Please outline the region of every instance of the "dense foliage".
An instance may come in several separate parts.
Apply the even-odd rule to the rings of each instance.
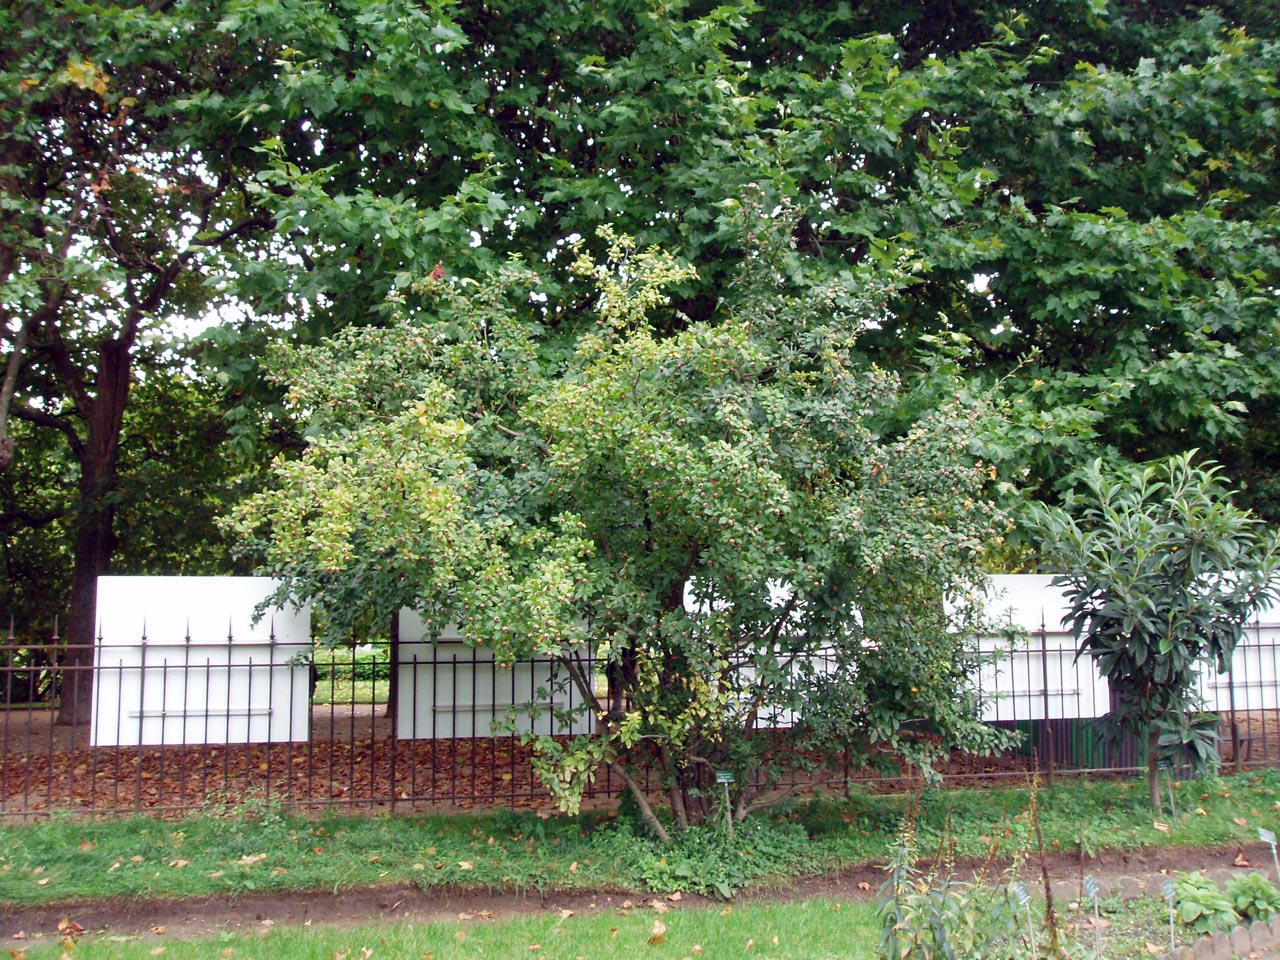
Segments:
[[[1114,732],[1136,734],[1146,744],[1152,807],[1159,811],[1158,763],[1186,751],[1201,770],[1216,761],[1217,715],[1196,716],[1198,671],[1208,662],[1228,671],[1236,644],[1260,604],[1275,596],[1280,537],[1231,501],[1231,492],[1214,466],[1197,466],[1188,453],[1140,468],[1108,469],[1096,460],[1085,473],[1083,491],[1068,498],[1067,509],[1038,507],[1033,514],[1049,554],[1063,572],[1053,582],[1063,587],[1070,607],[1066,619],[1080,645],[1080,653],[1090,655],[1109,684],[1114,704],[1106,718]]]
[[[1194,448],[1219,461],[1260,516],[1280,517],[1275,477],[1279,181],[1275,175],[1280,46],[1270,5],[1132,0],[1045,0],[1012,16],[1002,3],[902,2],[564,4],[521,0],[164,0],[116,5],[60,1],[0,11],[9,45],[0,67],[0,330],[8,360],[0,402],[0,436],[21,440],[1,489],[6,609],[32,609],[36,597],[72,597],[72,643],[88,649],[97,574],[231,566],[208,525],[174,526],[171,511],[125,513],[170,462],[175,489],[201,516],[239,494],[246,467],[220,455],[197,467],[179,433],[220,407],[236,451],[259,462],[280,442],[296,445],[306,416],[290,422],[260,362],[272,340],[310,344],[349,327],[390,328],[439,294],[420,287],[431,274],[500,297],[512,255],[538,271],[537,299],[507,299],[503,359],[474,389],[515,411],[611,309],[599,277],[574,274],[575,246],[605,264],[604,224],[679,259],[680,269],[626,347],[628,362],[660,363],[704,322],[721,328],[727,291],[751,260],[739,223],[744,198],[785,214],[794,250],[776,266],[798,288],[846,291],[851,275],[893,274],[847,350],[851,363],[895,372],[905,398],[884,424],[891,436],[960,395],[990,397],[1005,423],[976,437],[999,479],[1055,503],[1091,458],[1137,462]],[[235,304],[200,342],[200,360],[223,394],[166,388],[191,372],[158,331]],[[452,436],[446,420],[403,441],[444,472],[473,435]],[[538,425],[605,478],[612,468],[543,409]],[[1016,529],[1003,544],[987,543],[990,562],[1013,568],[1029,559]],[[424,394],[426,426],[453,401]],[[486,457],[515,457],[495,427]],[[939,349],[946,349],[948,375],[928,385]],[[619,356],[592,367],[604,390]],[[396,388],[375,407],[399,418]],[[423,577],[457,578],[425,560]],[[501,485],[500,496],[518,502],[529,491]]]
[[[597,733],[570,740],[541,737],[542,774],[562,804],[572,809],[602,763],[612,765],[648,812],[639,769],[654,760],[679,825],[710,816],[717,768],[736,773],[733,815],[739,820],[784,777],[816,757],[844,756],[856,763],[903,754],[924,767],[951,746],[990,747],[999,739],[975,720],[977,700],[967,680],[976,661],[974,609],[964,600],[978,584],[983,546],[1006,528],[989,496],[992,472],[972,452],[989,411],[960,399],[918,412],[897,378],[857,355],[857,335],[898,279],[892,269],[848,276],[844,286],[806,286],[787,277],[796,253],[765,224],[743,243],[750,251],[717,316],[665,337],[654,336],[648,317],[690,272],[665,255],[614,236],[604,263],[582,254],[574,269],[598,293],[601,320],[565,350],[549,351],[514,307],[536,289],[536,278],[514,265],[488,285],[430,279],[420,286],[421,301],[387,328],[367,329],[282,357],[291,408],[309,419],[310,446],[300,459],[276,462],[278,485],[252,499],[236,514],[239,537],[262,536],[267,571],[283,578],[282,598],[313,603],[339,637],[359,615],[411,607],[437,628],[449,622],[508,661],[535,655],[558,657],[597,721]],[[603,662],[609,692],[600,696],[588,655]],[[796,736],[782,742],[767,732],[798,717]]]

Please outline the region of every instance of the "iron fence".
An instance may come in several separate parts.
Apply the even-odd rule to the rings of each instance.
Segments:
[[[56,634],[41,643],[21,643],[12,630],[0,650],[0,817],[29,817],[54,811],[175,813],[259,798],[298,808],[347,807],[394,812],[433,808],[549,806],[550,795],[534,774],[525,731],[565,736],[590,732],[594,722],[576,686],[563,682],[564,663],[551,657],[508,666],[463,643],[381,643],[319,651],[269,636],[248,642],[146,637],[129,648],[97,646],[92,663],[72,663]],[[975,682],[990,696],[987,719],[1023,734],[1018,746],[997,757],[952,756],[941,768],[945,783],[966,785],[1026,777],[1033,768],[1050,777],[1085,772],[1129,772],[1142,765],[1141,744],[1103,742],[1090,720],[1107,709],[1090,661],[1076,661],[1070,635],[1041,628],[1012,649],[1000,650]],[[1252,624],[1228,674],[1204,676],[1201,690],[1219,713],[1223,762],[1230,769],[1280,765],[1280,624]],[[832,757],[812,786],[896,788],[907,779],[850,768],[846,757]],[[623,784],[604,767],[588,790],[588,800],[611,802]],[[603,685],[603,666],[584,659],[578,669]],[[92,688],[92,696],[81,700],[69,692]],[[86,673],[93,684],[76,683]]]

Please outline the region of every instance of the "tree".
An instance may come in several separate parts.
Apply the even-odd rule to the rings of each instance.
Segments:
[[[925,337],[967,336],[966,376],[1008,397],[1011,423],[997,461],[1008,476],[1053,501],[1072,463],[1103,455],[1140,461],[1197,446],[1249,478],[1248,498],[1269,511],[1277,332],[1271,290],[1280,271],[1272,133],[1280,55],[1274,19],[1234,4],[1063,2],[1036,5],[1004,23],[1004,7],[945,3],[680,6],[616,5],[604,10],[522,2],[466,3],[424,11],[384,38],[328,10],[297,40],[272,101],[316,130],[314,159],[288,148],[279,217],[305,245],[305,270],[259,269],[249,290],[268,302],[287,293],[309,297],[312,320],[385,321],[383,293],[408,286],[442,260],[450,274],[478,278],[512,252],[542,264],[544,284],[559,312],[538,322],[572,326],[595,306],[567,276],[569,239],[580,236],[599,257],[601,222],[686,258],[698,273],[677,285],[663,329],[708,318],[742,254],[732,222],[731,203],[755,185],[796,210],[795,239],[811,270],[832,275],[874,259],[918,261],[917,282],[894,297],[860,349],[892,369],[912,368]],[[245,36],[292,35],[282,7],[241,10],[231,26]],[[432,58],[413,53],[429,43],[440,48]]]
[[[1216,717],[1211,725],[1195,724],[1194,715],[1197,672],[1211,661],[1222,672],[1230,669],[1232,655],[1246,622],[1261,603],[1276,595],[1280,540],[1247,511],[1234,506],[1216,465],[1196,463],[1192,452],[1134,469],[1107,469],[1097,460],[1082,473],[1083,492],[1069,496],[1065,508],[1037,506],[1033,515],[1047,554],[1062,571],[1052,582],[1063,587],[1070,606],[1066,618],[1080,646],[1078,656],[1089,655],[1110,684],[1114,706],[1107,718],[1113,731],[1136,734],[1146,744],[1151,807],[1159,811],[1158,768],[1159,759],[1187,746],[1201,765],[1216,761]]]
[[[792,280],[800,262],[786,242],[762,227],[742,242],[751,252],[717,316],[666,337],[653,334],[651,316],[691,271],[664,254],[606,232],[610,259],[598,262],[582,251],[574,272],[597,294],[602,319],[565,350],[532,333],[519,308],[537,288],[535,278],[515,266],[483,284],[426,279],[403,318],[387,329],[354,331],[281,358],[293,408],[309,417],[310,444],[301,459],[277,461],[277,487],[253,497],[234,513],[235,535],[263,550],[266,572],[283,579],[279,600],[314,603],[338,636],[353,618],[410,606],[437,628],[453,621],[470,641],[493,648],[504,663],[534,655],[556,657],[598,721],[598,733],[569,739],[539,737],[540,772],[561,804],[572,810],[603,763],[620,775],[656,832],[664,834],[638,772],[641,758],[653,757],[677,825],[699,822],[711,815],[716,768],[736,771],[735,817],[745,817],[778,781],[814,752],[866,761],[902,753],[924,768],[953,745],[989,749],[1000,738],[975,719],[978,700],[967,679],[975,661],[975,610],[963,601],[979,582],[982,545],[1004,528],[987,494],[989,471],[968,448],[986,411],[951,400],[889,435],[880,432],[905,403],[900,380],[857,356],[857,329],[878,312],[896,271],[878,269],[815,288]],[[607,699],[595,691],[590,656],[602,659],[611,684]],[[768,732],[791,714],[799,718],[794,738],[780,742]]]
[[[9,346],[4,389],[0,397],[0,435],[9,416],[59,437],[73,465],[74,502],[64,515],[73,541],[68,614],[64,628],[70,666],[91,661],[97,576],[108,572],[117,541],[115,521],[121,499],[121,436],[141,365],[160,370],[168,342],[159,336],[166,322],[212,310],[220,295],[204,281],[224,247],[263,232],[272,222],[246,191],[242,134],[224,113],[199,117],[183,104],[196,90],[225,89],[226,61],[235,62],[227,38],[209,33],[200,12],[179,4],[155,3],[106,8],[76,3],[4,8],[0,24],[9,40],[1,69],[5,96],[0,112],[0,151],[6,200],[0,222],[0,327]],[[77,670],[63,689],[60,721],[87,723],[90,674]],[[148,387],[178,383],[157,374]]]

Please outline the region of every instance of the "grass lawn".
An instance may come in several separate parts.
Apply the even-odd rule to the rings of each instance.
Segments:
[[[66,816],[0,827],[0,903],[15,906],[117,897],[150,899],[310,890],[340,893],[345,889],[409,883],[426,890],[607,891],[699,892],[715,896],[885,860],[903,819],[907,798],[860,793],[848,798],[809,799],[741,826],[731,839],[718,829],[696,830],[666,848],[640,835],[624,815],[588,814],[573,818],[501,811],[479,816],[357,817],[328,814],[318,819],[286,812],[266,802],[214,809],[178,820],[93,820]],[[643,951],[647,957],[744,956],[750,940],[752,957],[872,957],[879,934],[871,905],[815,901],[783,904],[733,903],[702,910],[685,903],[665,913],[605,908],[500,921],[477,919],[450,923],[229,933],[214,941],[83,939],[75,948],[76,957],[144,956],[234,958],[268,956],[333,958],[513,956],[624,957]],[[1163,847],[1219,847],[1257,843],[1257,829],[1280,827],[1280,773],[1265,771],[1241,776],[1182,782],[1173,787],[1179,813],[1152,816],[1143,782],[1069,779],[1037,792],[1041,827],[1048,850],[1069,855]],[[926,791],[916,800],[919,850],[929,856],[944,839],[956,858],[1015,855],[1032,837],[1027,788]],[[24,942],[24,957],[61,956],[47,938]]]
[[[454,958],[606,958],[644,956],[653,960],[737,957],[817,960],[840,957],[844,960],[871,960],[880,933],[871,905],[812,901],[803,903],[672,909],[658,916],[651,910],[593,912],[589,915],[542,915],[498,922],[477,920],[417,925],[373,925],[348,928],[265,929],[262,933],[240,933],[200,940],[172,941],[162,936],[111,939],[87,938],[76,944],[73,956],[87,960],[120,960],[156,955],[171,960],[218,958],[225,960],[262,960],[285,957],[295,960]],[[29,960],[61,957],[62,947],[56,942],[30,941],[25,956]]]

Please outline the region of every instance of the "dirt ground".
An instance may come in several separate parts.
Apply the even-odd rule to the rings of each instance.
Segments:
[[[567,909],[583,914],[622,909],[626,900],[638,908],[653,899],[653,895],[624,891],[513,894],[470,891],[423,891],[410,885],[317,892],[254,894],[174,900],[104,900],[50,904],[33,907],[0,906],[0,940],[56,936],[59,922],[68,918],[95,935],[136,935],[172,938],[214,936],[225,931],[264,930],[283,925],[350,925],[374,922],[432,922],[458,920],[459,914],[488,912],[496,920]],[[1240,857],[1269,873],[1270,851],[1260,844],[1209,849],[1178,849],[1109,853],[1082,861],[1074,857],[1056,856],[1047,863],[1051,879],[1075,881],[1090,873],[1106,885],[1128,875],[1144,882],[1159,872],[1250,868],[1237,866]],[[833,874],[814,877],[740,897],[739,901],[762,900],[780,901],[822,898],[851,901],[873,899],[885,873],[874,865]],[[713,902],[705,898],[685,894],[678,902],[664,901],[669,909],[690,909]]]

